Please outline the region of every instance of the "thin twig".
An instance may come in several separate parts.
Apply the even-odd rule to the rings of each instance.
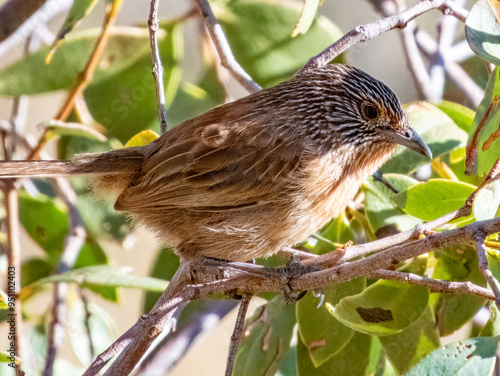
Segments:
[[[202,18],[212,40],[217,50],[222,65],[229,70],[235,79],[245,88],[250,92],[256,92],[262,89],[245,71],[236,60],[232,52],[226,37],[207,0],[194,0],[199,13]]]
[[[495,278],[489,268],[487,259],[486,254],[485,241],[486,235],[479,229],[477,229],[474,234],[474,240],[478,257],[478,263],[479,269],[483,275],[487,282],[489,286],[493,292],[495,298],[495,302],[498,308],[500,308],[500,287],[499,283]]]
[[[441,55],[444,62],[445,71],[451,79],[458,87],[471,101],[476,106],[478,106],[484,96],[484,90],[480,88],[461,66],[451,58],[453,57],[446,55]],[[438,48],[437,44],[431,36],[422,30],[417,30],[415,35],[419,48],[429,57],[436,53]]]
[[[396,28],[405,28],[408,23],[417,17],[424,13],[434,9],[438,9],[444,14],[454,16],[464,21],[467,14],[467,12],[449,0],[422,0],[398,14],[390,16],[364,25],[357,26],[333,44],[314,57],[309,60],[302,70],[312,69],[324,66],[356,43],[367,41],[383,33]]]
[[[91,313],[90,313],[88,300],[85,294],[84,289],[80,286],[79,285],[78,289],[81,301],[82,301],[84,309],[85,314],[84,323],[86,329],[87,335],[89,342],[89,350],[90,358],[93,360],[95,356],[95,351],[92,337],[91,332],[90,323]]]
[[[153,67],[152,72],[154,78],[156,93],[158,115],[160,123],[161,134],[167,132],[167,118],[165,94],[163,74],[164,69],[161,60],[156,33],[159,27],[158,12],[158,6],[159,0],[151,0],[149,17],[148,21],[150,40],[150,46],[152,62]]]
[[[383,269],[368,273],[367,278],[391,280],[429,287],[432,292],[449,293],[480,296],[490,300],[495,300],[495,296],[490,290],[476,285],[468,281],[466,282],[459,282],[438,280],[410,273],[406,273]]]
[[[436,97],[433,87],[431,78],[417,46],[414,36],[414,30],[416,29],[416,25],[415,21],[410,21],[400,32],[401,40],[407,64],[413,79],[418,93],[421,98],[426,100],[435,101]],[[392,14],[386,14],[386,16],[401,13],[406,7],[404,0],[393,0],[396,6],[395,9],[396,12]]]
[[[225,376],[231,376],[233,370],[234,364],[236,357],[237,350],[243,330],[244,324],[245,319],[252,296],[251,294],[243,294],[242,298],[231,339],[229,351],[226,365]]]

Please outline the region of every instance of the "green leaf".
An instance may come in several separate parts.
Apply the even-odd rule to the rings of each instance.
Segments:
[[[447,101],[443,101],[436,106],[441,110],[453,120],[457,126],[463,130],[468,133],[472,124],[475,115],[474,111],[468,108],[457,103]]]
[[[9,299],[8,295],[4,292],[5,291],[0,290],[0,309],[8,309],[9,307],[8,303]]]
[[[9,363],[20,364],[20,359],[14,356],[15,357],[11,357],[9,354],[2,352],[0,352],[0,362],[5,363]]]
[[[21,223],[31,238],[45,250],[53,259],[57,259],[62,251],[64,244],[64,240],[67,234],[68,229],[66,208],[61,202],[43,195],[39,195],[35,198],[22,191],[19,194],[19,218]]]
[[[151,57],[149,49],[149,42],[143,44],[146,49],[138,49],[134,55],[134,61],[123,69],[105,78],[91,83],[84,93],[85,100],[92,116],[107,129],[109,137],[115,137],[124,143],[142,130],[150,128],[159,133],[159,126],[155,86],[151,72],[152,68]],[[167,33],[166,37],[160,38],[158,42],[161,58],[164,68],[164,78],[166,105],[170,105],[176,94],[181,76],[180,60],[183,55],[182,45],[183,41],[182,23],[169,23],[160,25]]]
[[[399,333],[416,321],[424,314],[429,298],[429,291],[426,287],[391,281],[380,280],[365,289],[362,293],[344,298],[335,306],[326,303],[329,312],[338,320],[353,329],[362,333],[381,336]]]
[[[249,375],[253,376],[270,375],[274,375],[279,368],[283,359],[286,355],[289,348],[295,322],[295,310],[293,305],[286,305],[281,297],[277,297],[268,303],[258,308],[253,316],[245,321],[246,330],[243,331],[244,335],[238,349],[235,362],[233,376],[242,376]]]
[[[65,36],[75,28],[79,21],[91,12],[99,0],[75,0],[63,24],[59,30],[51,47],[52,47],[47,59],[50,60],[56,49],[62,43]]]
[[[297,35],[306,33],[309,29],[315,18],[320,2],[320,0],[305,0],[301,12],[300,17],[292,33],[292,37],[296,37]]]
[[[421,220],[407,214],[394,204],[392,199],[394,192],[383,184],[370,177],[363,184],[362,188],[365,195],[365,211],[371,226],[375,234],[380,238],[411,229],[417,224],[421,222]],[[404,175],[394,174],[386,174],[384,177],[390,185],[398,191],[403,191],[418,183],[418,181]]]
[[[484,337],[492,337],[500,335],[500,312],[496,305],[497,304],[490,304],[490,317],[488,321],[485,326],[479,334],[479,336]]]
[[[85,287],[94,285],[99,286],[118,287],[133,288],[150,291],[162,292],[168,284],[166,281],[155,278],[147,277],[143,277],[127,274],[127,270],[123,268],[116,268],[105,265],[95,266],[77,269],[61,274],[53,275],[42,279],[31,285],[27,286],[23,289],[35,290],[48,283],[55,283],[59,282],[72,283],[77,283]]]
[[[466,38],[469,45],[472,50],[483,59],[495,65],[500,65],[500,23],[489,0],[479,0],[472,7],[466,20],[465,31]]]
[[[330,252],[335,251],[337,248],[334,243],[340,244],[344,244],[354,239],[353,230],[344,212],[342,212],[335,218],[330,221],[320,232],[320,236],[315,237],[316,243],[309,251],[314,254],[321,255]]]
[[[144,146],[150,143],[159,137],[159,135],[155,132],[151,130],[147,129],[147,130],[142,131],[135,135],[128,141],[124,147],[131,147]]]
[[[350,341],[338,352],[327,361],[320,366],[316,368],[310,358],[309,353],[307,348],[300,339],[297,342],[297,363],[300,376],[316,376],[347,375],[364,375],[368,367],[370,350],[372,341],[370,337],[361,333],[355,332]]]
[[[427,221],[433,220],[446,214],[462,207],[469,195],[475,190],[474,186],[465,183],[443,179],[432,179],[426,182],[414,185],[392,197],[394,201],[402,210],[409,214]]]
[[[431,307],[428,306],[424,313],[420,318],[407,328],[399,333],[393,335],[378,337],[387,355],[391,362],[401,374],[405,374],[408,370],[419,362],[426,355],[440,346],[440,339]]]
[[[53,262],[49,262],[47,259],[43,258],[34,257],[29,259],[22,264],[21,273],[21,285],[26,286],[37,281],[42,278],[48,277],[50,275],[54,272],[55,266]]]
[[[499,126],[500,122],[500,69],[498,66],[491,74],[485,91],[485,95],[479,106],[471,128],[467,142],[466,159],[465,166],[467,175],[482,175],[489,172],[500,155],[500,130]]]
[[[291,37],[290,33],[298,19],[302,6],[301,2],[291,1],[278,2],[267,0],[242,0],[227,2],[223,4],[214,4],[214,11],[225,32],[232,50],[237,60],[250,76],[257,82],[265,87],[269,87],[287,79],[306,63],[309,58],[320,52],[343,35],[336,26],[326,18],[321,16],[316,18],[307,32],[294,38]]]
[[[497,337],[478,337],[448,344],[434,351],[408,372],[406,376],[419,376],[423,375],[430,376],[488,376],[492,373],[495,363],[495,356],[499,338]]]
[[[33,53],[29,54],[0,71],[0,95],[12,96],[29,95],[44,93],[52,91],[69,89],[75,84],[78,73],[82,71],[93,48],[101,29],[91,29],[73,33],[67,37],[65,43],[61,45],[50,64],[44,63],[50,47],[44,47]],[[109,41],[100,63],[95,72],[92,84],[96,84],[101,80],[116,74],[134,64],[140,56],[149,55],[149,37],[148,30],[144,28],[116,27],[111,29]],[[165,34],[159,33],[159,40],[165,40]]]
[[[475,249],[469,246],[463,246],[455,248],[446,248],[433,252],[437,261],[431,278],[449,281],[456,281],[460,282],[469,281],[480,286],[487,286],[484,278],[478,268],[477,255]],[[446,294],[436,293],[431,295],[431,305],[434,310],[436,318],[436,323],[441,336],[448,336],[468,322],[485,303],[485,299],[481,297],[456,294]]]
[[[500,204],[500,181],[497,180],[490,183],[484,187],[479,191],[474,199],[473,206],[473,211],[474,217],[478,220],[486,220],[494,218]]]
[[[404,106],[409,118],[412,128],[418,133],[431,149],[434,158],[441,156],[460,146],[465,145],[467,135],[463,130],[459,129],[453,120],[437,107],[427,102],[415,102]],[[395,173],[406,174],[413,172],[419,167],[430,162],[428,158],[402,146],[397,146],[394,157],[383,165],[382,170],[385,173],[391,172]]]
[[[355,332],[338,321],[329,313],[324,304],[318,307],[319,299],[313,296],[311,292],[309,292],[296,303],[296,313],[300,336],[303,342],[308,349],[312,361],[315,367],[319,367],[344,347],[350,340]],[[325,302],[335,305],[344,297],[360,293],[364,289],[366,282],[364,278],[358,278],[352,281],[325,288],[324,293]]]

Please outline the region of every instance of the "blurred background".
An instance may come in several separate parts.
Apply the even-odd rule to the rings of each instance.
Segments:
[[[387,84],[399,97],[402,103],[414,101],[419,98],[402,49],[398,30],[394,30],[365,43],[357,44],[347,52],[345,60],[349,64],[362,69]],[[209,375],[221,375],[224,370],[229,342],[235,318],[234,310],[215,328],[205,333],[171,374],[177,376],[190,374]],[[114,265],[131,267],[135,275],[146,276],[150,274],[160,246],[151,235],[138,228],[130,235],[126,236],[121,244],[102,240],[101,245]],[[325,0],[319,11],[320,15],[326,17],[344,33],[359,25],[381,18],[368,1]],[[114,321],[114,331],[116,336],[127,330],[143,312],[143,294],[140,290],[120,289],[120,303],[112,303],[93,294],[87,296],[90,300],[98,303]],[[40,124],[54,118],[66,96],[65,92],[58,91],[47,94],[29,96],[26,124],[26,133],[37,139],[41,133]],[[181,81],[196,82],[201,73],[202,61],[199,31],[202,26],[198,17],[191,17],[186,23],[184,29],[184,55]],[[149,13],[149,2],[142,0],[125,0],[117,19],[117,26],[146,25]],[[160,0],[160,21],[166,21],[185,15],[193,6],[191,1]],[[104,2],[100,1],[91,15],[83,20],[76,30],[100,28],[104,13]],[[47,311],[51,302],[51,289],[29,301],[27,309],[31,312],[41,314]],[[437,11],[432,11],[418,19],[418,25],[432,35],[436,35],[437,23],[442,15]],[[43,255],[43,250],[23,232],[22,241],[22,260]],[[24,53],[24,44],[19,44],[0,57],[0,70],[21,58]],[[10,120],[14,100],[0,96],[0,119]],[[228,89],[230,98],[234,99],[247,94],[242,87],[228,77]],[[65,338],[61,347],[64,356],[78,368],[78,360],[69,349],[69,339]],[[66,14],[61,14],[50,21],[48,25],[51,32],[56,33],[64,21]],[[453,85],[447,85],[448,95],[459,102],[470,106],[468,99],[454,92]],[[0,324],[0,349],[6,349],[7,327]],[[52,141],[45,149],[56,159],[58,153]],[[5,270],[5,256],[0,256],[0,274]],[[477,77],[477,83],[484,88],[487,78]],[[251,310],[261,303],[254,298]],[[464,5],[468,10],[473,2],[467,1]],[[208,326],[218,322],[214,316],[213,322],[207,321]],[[463,32],[458,32],[457,39],[463,39]],[[23,153],[19,152],[15,159],[23,158]],[[80,152],[92,151],[84,148]],[[327,46],[332,41],[324,41]],[[5,372],[0,367],[0,375]],[[407,1],[408,6],[415,2]],[[301,1],[296,4],[300,9]],[[0,1],[1,6],[6,1]]]

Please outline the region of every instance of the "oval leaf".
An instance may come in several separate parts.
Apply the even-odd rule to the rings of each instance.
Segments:
[[[308,349],[312,361],[315,367],[319,367],[344,347],[350,340],[354,331],[341,323],[329,314],[324,304],[318,307],[319,300],[309,292],[296,303],[296,313],[300,336],[303,342]],[[324,293],[325,302],[335,305],[344,297],[360,293],[364,288],[366,283],[364,278],[359,278],[352,281],[325,288]]]
[[[489,0],[478,0],[472,8],[466,20],[465,32],[468,43],[471,49],[484,60],[496,65],[500,65],[500,23],[495,14],[495,12]]]
[[[488,376],[492,373],[495,363],[495,356],[499,340],[499,337],[477,337],[471,339],[450,343],[434,351],[408,372],[406,376],[419,376],[423,375],[430,376]]]
[[[485,91],[485,95],[479,106],[471,128],[467,142],[465,169],[466,175],[476,174],[480,176],[490,171],[496,161],[500,155],[500,69],[498,66],[491,74]]]
[[[330,313],[341,322],[353,329],[363,333],[382,336],[398,333],[419,319],[424,313],[428,303],[429,297],[429,291],[426,287],[413,285],[391,281],[380,280],[367,288],[360,294],[344,298],[334,307],[327,303],[327,307]]]
[[[297,345],[297,365],[300,376],[316,376],[349,375],[365,375],[369,364],[369,360],[370,350],[373,345],[373,342],[370,337],[354,331],[353,336],[347,344],[337,353],[319,367],[315,367],[309,355],[308,349],[299,338]]]
[[[291,33],[300,14],[302,6],[301,2],[291,1],[253,0],[229,1],[215,8],[214,11],[225,32],[232,50],[237,60],[250,76],[257,82],[265,87],[269,87],[287,79],[306,63],[309,58],[317,54],[343,35],[338,28],[325,17],[316,18],[307,32],[292,39]]]
[[[82,71],[93,48],[101,29],[91,29],[72,33],[60,47],[49,64],[44,63],[50,47],[45,47],[17,61],[0,71],[0,95],[14,96],[38,94],[58,90],[70,89],[76,81],[78,73]],[[94,75],[92,85],[132,65],[140,56],[149,54],[149,37],[148,30],[143,28],[121,27],[111,28],[108,44]],[[165,39],[165,33],[159,33],[159,40]]]
[[[432,179],[424,183],[417,184],[399,193],[393,197],[394,202],[403,210],[409,214],[427,221],[433,220],[446,214],[462,207],[469,195],[475,190],[474,186],[464,183],[450,180],[440,179]]]
[[[153,131],[148,129],[148,130],[141,131],[141,132],[135,135],[128,141],[124,147],[131,147],[144,146],[150,143],[159,137],[157,133]]]
[[[497,180],[490,183],[481,189],[477,194],[474,200],[473,205],[473,209],[474,217],[478,220],[485,220],[494,218],[500,204],[500,180]]]

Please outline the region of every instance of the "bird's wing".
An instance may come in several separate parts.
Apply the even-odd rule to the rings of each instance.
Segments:
[[[289,179],[297,169],[301,158],[300,146],[289,143],[271,133],[265,126],[256,126],[250,127],[254,132],[249,132],[245,124],[231,125],[216,124],[212,123],[187,132],[179,131],[179,135],[171,134],[166,140],[145,162],[141,171],[128,188],[120,195],[115,206],[119,210],[145,209],[149,207],[180,208],[195,211],[219,211],[257,205],[274,197],[278,186],[275,182],[285,177]]]

